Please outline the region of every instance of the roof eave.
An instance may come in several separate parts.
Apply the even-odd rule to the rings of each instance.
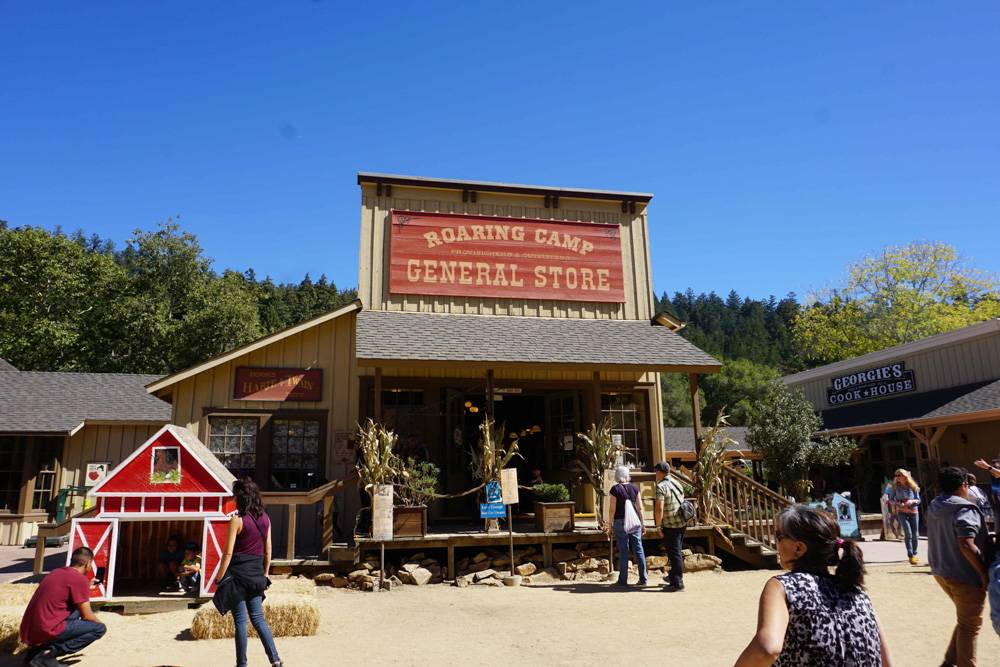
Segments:
[[[634,372],[656,372],[705,374],[721,372],[721,365],[705,364],[616,364],[612,363],[534,362],[475,360],[439,360],[415,359],[363,358],[359,356],[357,362],[359,367],[376,367],[450,369],[459,368],[489,370],[539,370],[548,369],[593,371]]]

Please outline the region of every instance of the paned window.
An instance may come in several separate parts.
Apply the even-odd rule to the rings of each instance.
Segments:
[[[652,464],[647,459],[649,455],[646,412],[646,394],[641,392],[601,394],[602,418],[611,418],[612,439],[620,439],[624,449],[624,464],[634,468],[645,468]]]
[[[27,436],[0,436],[0,510],[7,510],[14,513],[18,512],[27,444]]]
[[[273,424],[271,459],[271,476],[282,488],[303,490],[311,487],[319,473],[320,447],[320,422],[312,420],[274,419]]]
[[[259,428],[259,418],[209,417],[210,429],[209,448],[234,476],[238,478],[242,476],[253,478],[255,473],[257,450],[257,439]]]
[[[38,470],[34,483],[31,506],[32,510],[49,510],[48,506],[52,498],[55,485],[56,469],[56,463],[61,451],[62,438],[38,438],[39,453]]]

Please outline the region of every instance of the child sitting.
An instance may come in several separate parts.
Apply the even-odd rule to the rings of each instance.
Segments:
[[[200,555],[200,545],[196,543],[192,542],[185,545],[184,558],[180,565],[178,575],[178,588],[187,592],[190,592],[196,589],[200,582],[202,559]]]

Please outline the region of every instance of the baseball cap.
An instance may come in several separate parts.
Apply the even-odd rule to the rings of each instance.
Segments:
[[[664,474],[669,474],[670,470],[670,465],[666,462],[661,461],[657,463],[653,466],[653,471],[658,471]]]

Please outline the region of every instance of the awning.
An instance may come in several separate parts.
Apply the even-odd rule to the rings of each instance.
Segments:
[[[371,367],[446,367],[459,365],[464,368],[522,369],[557,366],[566,370],[598,370],[612,368],[619,371],[709,373],[719,372],[721,363],[663,325],[646,320],[618,320],[424,313],[396,311],[362,310],[357,317],[356,355],[359,365]]]
[[[919,427],[990,420],[1000,418],[1000,380],[992,380],[942,389],[900,396],[822,411],[824,433],[839,433],[843,434],[905,430],[909,427]]]

